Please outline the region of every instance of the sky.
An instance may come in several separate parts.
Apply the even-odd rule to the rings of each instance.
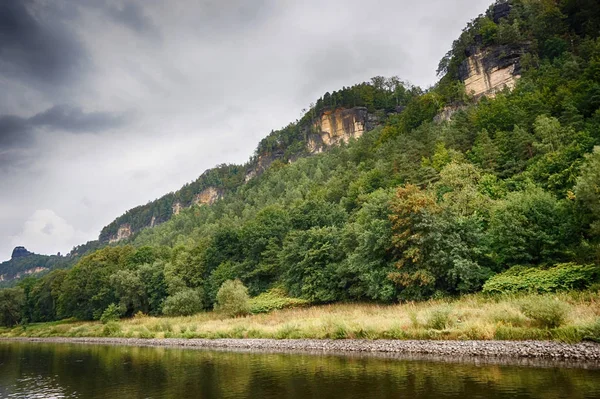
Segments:
[[[0,260],[9,259],[13,247],[21,246],[40,254],[68,253],[72,247],[97,238],[101,229],[124,211],[176,190],[218,163],[246,163],[261,138],[299,118],[302,110],[326,92],[369,80],[373,75],[394,76],[424,88],[436,83],[435,71],[438,63],[469,20],[482,13],[493,0],[343,0],[195,0],[0,0]]]

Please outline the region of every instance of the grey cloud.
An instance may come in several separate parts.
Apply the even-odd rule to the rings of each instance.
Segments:
[[[33,80],[43,84],[60,85],[66,80],[73,80],[80,75],[87,61],[87,55],[85,50],[62,21],[49,15],[55,15],[55,11],[47,9],[53,3],[41,3],[30,0],[9,0],[0,2],[0,74],[12,78],[16,78],[27,81]]]
[[[95,133],[107,130],[124,125],[131,118],[126,114],[117,114],[105,112],[92,112],[86,113],[79,108],[65,105],[57,105],[47,110],[32,117],[28,121],[29,125],[33,127],[44,127],[54,129],[67,131],[73,133],[87,132]]]
[[[128,1],[121,5],[109,4],[105,4],[106,13],[113,18],[114,21],[123,25],[140,34],[149,36],[149,38],[154,39],[158,38],[160,35],[158,28],[145,13],[142,6],[139,3]]]
[[[26,138],[24,133],[26,129],[26,119],[17,116],[11,115],[0,116],[0,147],[12,146],[17,143],[21,143]]]
[[[14,163],[20,158],[31,153],[23,150],[32,145],[34,141],[33,133],[38,129],[44,129],[52,131],[62,131],[72,133],[98,133],[122,126],[128,123],[132,117],[128,114],[116,114],[105,112],[85,112],[79,108],[65,105],[58,105],[48,109],[29,118],[25,118],[13,115],[0,116],[0,164]]]

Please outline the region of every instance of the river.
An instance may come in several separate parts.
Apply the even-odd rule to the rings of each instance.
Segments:
[[[0,398],[305,398],[512,398],[600,398],[600,370],[552,365],[531,366],[492,364],[476,361],[464,362],[413,360],[367,356],[250,353],[185,349],[98,345],[0,342]]]

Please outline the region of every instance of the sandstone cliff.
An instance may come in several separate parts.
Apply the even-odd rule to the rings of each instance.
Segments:
[[[208,187],[201,192],[195,195],[194,200],[195,205],[211,205],[218,200],[223,198],[224,193],[223,190],[210,186],[212,187]]]
[[[505,88],[513,89],[518,78],[520,78],[521,70],[520,61],[521,57],[526,51],[525,46],[494,46],[487,48],[483,48],[478,46],[474,46],[467,50],[467,58],[460,67],[459,72],[459,79],[464,82],[467,94],[474,96],[476,98],[483,96],[493,97]]]
[[[370,130],[374,127],[375,121],[370,115],[365,107],[355,107],[350,109],[338,108],[339,109],[325,111],[312,126],[313,133],[308,136],[307,148],[310,154],[319,153],[329,147],[343,143],[347,143],[352,138],[358,138],[362,136],[364,132]]]
[[[110,242],[108,243],[114,243],[124,239],[129,238],[132,234],[132,230],[130,225],[128,224],[124,224],[120,226],[119,227],[116,235],[110,237],[108,241]]]

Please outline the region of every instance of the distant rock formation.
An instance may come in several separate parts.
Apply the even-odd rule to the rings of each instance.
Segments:
[[[11,258],[12,259],[20,258],[32,255],[32,253],[28,251],[25,247],[21,246],[18,246],[13,249],[13,250]]]
[[[493,97],[505,88],[513,89],[521,75],[521,68],[520,61],[521,57],[526,51],[525,46],[492,46],[488,48],[482,48],[475,46],[467,50],[467,58],[462,64],[459,69],[459,77],[465,84],[466,93],[477,98],[483,96]]]
[[[132,230],[130,225],[128,224],[124,224],[120,226],[119,227],[119,228],[116,235],[110,237],[109,239],[109,243],[115,243],[121,240],[128,238],[132,235]]]
[[[346,143],[352,138],[359,138],[367,131],[373,128],[367,108],[363,107],[355,107],[350,109],[340,108],[334,110],[324,111],[318,120],[314,123],[313,130],[314,133],[310,134],[307,145],[308,151],[312,154],[319,153],[331,146],[339,144],[343,142]]]
[[[195,195],[194,199],[194,203],[198,205],[211,205],[215,202],[223,197],[223,190],[216,188],[211,186],[206,188],[199,193]]]
[[[172,211],[173,215],[178,215],[184,207],[182,206],[181,202],[177,201],[172,204]]]

